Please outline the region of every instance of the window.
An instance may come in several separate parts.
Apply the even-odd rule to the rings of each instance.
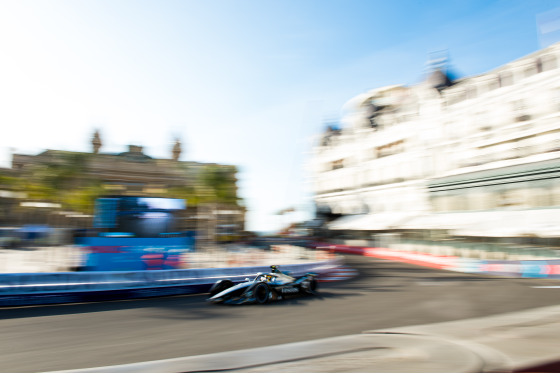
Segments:
[[[464,211],[469,209],[469,202],[466,195],[454,195],[449,197],[451,210],[456,211]]]
[[[379,158],[388,156],[396,154],[404,151],[404,140],[400,140],[395,142],[384,145],[376,148],[377,157]]]
[[[521,122],[525,121],[530,120],[531,116],[526,113],[527,106],[524,100],[520,99],[520,100],[513,101],[512,104],[516,122]]]
[[[530,205],[534,207],[544,207],[551,206],[554,200],[550,190],[545,188],[531,188],[530,199]]]
[[[477,97],[477,90],[476,86],[472,85],[474,86],[470,86],[466,89],[466,93],[467,99],[472,99]]]
[[[526,67],[524,71],[524,75],[525,77],[529,77],[534,75],[538,73],[538,71],[537,64],[532,64],[527,67]]]
[[[513,74],[510,72],[503,72],[500,76],[500,83],[501,87],[504,87],[508,86],[513,85],[514,81],[513,78]]]
[[[488,84],[488,89],[489,91],[494,90],[500,87],[500,82],[498,78],[492,78]]]
[[[466,99],[467,96],[465,90],[461,90],[463,89],[450,93],[450,94],[447,101],[448,105],[452,105],[456,103],[460,102]]]
[[[555,56],[550,55],[546,55],[541,58],[541,71],[547,71],[552,70],[557,68],[557,60]]]
[[[332,163],[332,170],[335,170],[340,169],[344,167],[343,159],[339,159],[341,160],[337,160],[333,162]]]
[[[525,109],[526,108],[525,101],[521,99],[520,100],[516,100],[512,102],[513,108],[516,111],[521,111]]]
[[[551,190],[551,195],[552,200],[551,205],[556,206],[560,206],[560,189],[557,184],[556,187]]]
[[[550,108],[552,112],[557,112],[560,108],[560,87],[555,87],[550,90],[550,99],[551,97],[550,104]]]

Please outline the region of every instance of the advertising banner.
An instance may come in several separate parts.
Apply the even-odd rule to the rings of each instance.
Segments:
[[[83,270],[88,271],[132,271],[180,269],[182,254],[194,250],[194,233],[185,233],[184,235],[175,237],[150,238],[128,237],[86,237],[78,238],[76,242],[82,249],[84,257]]]

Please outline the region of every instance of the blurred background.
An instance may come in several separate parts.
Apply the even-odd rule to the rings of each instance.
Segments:
[[[139,237],[150,236],[127,224],[99,220],[108,211],[124,213],[128,208],[106,208],[98,199],[131,196],[181,200],[183,208],[134,212],[136,219],[160,225],[157,233],[189,232],[194,244],[245,242],[266,234],[442,254],[505,259],[556,257],[559,245],[560,165],[560,12],[555,1],[472,1],[339,2],[335,1],[268,3],[218,1],[208,5],[192,1],[136,2],[86,1],[3,1],[0,5],[0,48],[5,57],[0,62],[0,121],[3,125],[0,140],[0,245],[7,248],[35,245],[67,245],[94,232],[122,232]]]
[[[243,358],[268,360],[271,345],[297,343],[293,362],[283,351],[280,360],[298,371],[305,340],[337,338],[339,355],[323,350],[309,360],[331,371],[405,371],[526,372],[524,365],[558,361],[557,342],[560,265],[560,3],[556,0],[348,0],[212,0],[0,0],[0,331],[0,372],[61,371],[266,347],[266,351],[245,351]],[[275,263],[287,271],[318,272],[319,295],[282,299],[266,307],[224,308],[204,302],[214,281],[228,277],[240,282]],[[394,328],[458,321],[430,332],[451,346],[474,349],[461,359],[420,337],[431,330],[392,330]],[[383,331],[377,346],[348,344],[347,336],[366,338],[372,330]],[[393,348],[391,344],[408,334],[412,344]],[[479,366],[487,359],[496,366]]]

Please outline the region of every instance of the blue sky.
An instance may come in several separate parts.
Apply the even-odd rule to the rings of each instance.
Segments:
[[[181,159],[238,165],[241,195],[249,208],[248,229],[269,231],[288,221],[311,217],[311,197],[304,170],[311,144],[309,139],[323,129],[325,120],[337,119],[345,102],[363,91],[388,84],[415,84],[422,79],[424,64],[430,52],[447,49],[455,72],[462,76],[482,73],[539,49],[536,16],[560,6],[557,0],[365,1],[286,0],[132,1],[55,1],[0,0],[0,166],[10,165],[10,149],[24,153],[35,153],[45,149],[89,150],[93,128],[100,128],[105,152],[121,152],[130,144],[144,145],[147,153],[155,157],[169,157],[172,138],[179,136],[186,147]],[[289,217],[281,218],[274,213],[289,206],[300,210]]]

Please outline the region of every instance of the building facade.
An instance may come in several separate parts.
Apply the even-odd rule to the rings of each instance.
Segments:
[[[127,151],[114,154],[99,152],[102,145],[99,133],[95,132],[92,141],[92,152],[73,152],[57,150],[48,150],[36,155],[13,154],[12,167],[3,173],[10,181],[17,180],[16,184],[2,185],[4,194],[9,194],[10,200],[3,204],[4,210],[0,220],[2,225],[47,224],[52,226],[82,228],[91,227],[94,198],[103,195],[132,195],[182,198],[187,201],[187,209],[180,223],[181,229],[197,231],[202,239],[215,240],[225,226],[233,238],[245,230],[245,209],[240,203],[237,186],[237,168],[232,165],[209,164],[190,161],[179,161],[181,146],[177,139],[171,150],[169,159],[157,159],[145,154],[142,146],[130,145]]]
[[[443,65],[434,67],[422,83],[412,86],[392,86],[375,89],[352,98],[346,105],[348,113],[342,120],[340,129],[330,128],[317,139],[310,165],[316,204],[344,216],[330,224],[333,230],[382,230],[446,229],[456,234],[479,236],[508,236],[531,235],[542,237],[560,237],[560,189],[560,44],[556,44],[480,75],[453,80]],[[503,233],[503,226],[510,226],[509,233]]]

